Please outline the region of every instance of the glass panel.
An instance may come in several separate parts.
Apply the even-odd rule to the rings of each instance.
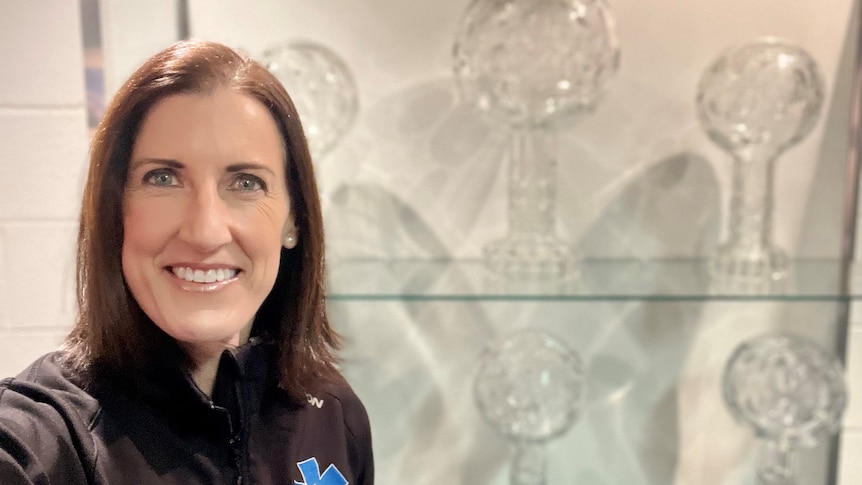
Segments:
[[[341,300],[407,299],[412,300],[699,300],[824,300],[842,301],[862,297],[862,286],[852,285],[849,294],[841,291],[841,264],[835,260],[799,260],[791,262],[790,278],[768,285],[754,286],[745,282],[737,283],[715,281],[708,273],[706,261],[686,259],[670,260],[641,260],[607,259],[583,260],[580,265],[580,277],[576,280],[561,282],[514,281],[499,277],[487,269],[481,260],[349,260],[336,262],[329,267],[329,299]],[[861,270],[855,267],[854,275]]]
[[[482,413],[474,395],[485,346],[527,328],[547,332],[578,354],[585,364],[586,400],[577,420],[566,433],[545,442],[547,484],[579,483],[616,485],[753,483],[759,443],[750,427],[734,420],[721,395],[723,371],[735,348],[752,337],[775,332],[793,332],[825,348],[835,348],[841,303],[828,302],[716,302],[707,300],[684,302],[599,301],[590,302],[530,302],[384,301],[330,301],[330,317],[347,340],[342,368],[370,413],[379,483],[408,483],[507,484],[515,447]],[[800,483],[810,485],[833,485],[829,478],[835,448],[828,442],[796,453]]]

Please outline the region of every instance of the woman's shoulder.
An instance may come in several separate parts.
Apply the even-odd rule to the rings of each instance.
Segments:
[[[352,387],[344,378],[339,376],[338,379],[328,381],[320,386],[314,395],[310,394],[306,396],[308,401],[306,406],[310,415],[318,414],[342,420],[347,438],[350,465],[358,484],[373,483],[374,471],[371,430],[369,418],[363,403]],[[331,447],[331,443],[323,442],[326,446]],[[332,422],[324,417],[324,422]]]
[[[17,376],[0,381],[0,464],[0,472],[5,483],[40,483],[38,479],[47,479],[46,483],[93,483],[96,449],[90,433],[94,421],[98,415],[98,407],[95,400],[75,383],[74,375],[63,367],[59,353],[55,352],[41,357]]]
[[[345,424],[353,435],[363,435],[369,432],[369,419],[364,404],[351,386],[342,376],[323,384],[312,394],[305,395],[309,407],[323,409],[329,402],[329,406],[339,409]]]
[[[59,350],[42,356],[23,370],[15,377],[7,378],[0,381],[0,413],[7,414],[16,410],[36,415],[51,414],[67,415],[73,413],[79,418],[86,420],[93,417],[98,411],[98,403],[81,385],[81,378],[63,364],[63,353]]]
[[[324,399],[329,399],[337,401],[342,408],[354,409],[352,408],[361,409],[364,413],[365,409],[362,401],[344,377],[339,375],[321,383],[316,390],[306,396],[308,403],[314,406]]]

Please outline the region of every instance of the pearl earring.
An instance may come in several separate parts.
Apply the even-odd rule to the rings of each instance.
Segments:
[[[289,249],[295,247],[296,243],[296,238],[292,235],[286,235],[284,238],[284,246]]]

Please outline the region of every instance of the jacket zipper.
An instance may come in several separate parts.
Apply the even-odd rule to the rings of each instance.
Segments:
[[[241,454],[241,448],[242,438],[240,434],[232,436],[229,440],[229,442],[238,474],[237,476],[236,485],[242,485],[244,482],[244,476],[245,471],[243,470]]]
[[[229,448],[234,459],[234,463],[237,471],[236,485],[241,485],[245,482],[244,477],[245,470],[242,464],[242,451],[241,447],[242,441],[242,436],[241,429],[235,432],[232,420],[230,413],[227,409],[216,406],[212,400],[208,400],[208,405],[211,410],[222,414],[227,419],[230,438],[228,440]]]

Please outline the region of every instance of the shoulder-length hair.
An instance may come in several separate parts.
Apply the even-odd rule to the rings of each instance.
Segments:
[[[328,322],[325,309],[323,224],[319,197],[307,142],[294,105],[284,87],[265,67],[225,46],[214,42],[181,41],[153,56],[142,65],[119,90],[108,107],[92,141],[88,177],[83,196],[77,251],[77,282],[78,320],[65,341],[67,363],[82,375],[86,383],[101,374],[134,376],[154,358],[188,368],[192,363],[176,342],[152,323],[135,300],[124,280],[121,259],[123,240],[123,196],[132,149],[142,121],[149,110],[161,99],[176,94],[207,94],[218,88],[228,88],[252,97],[267,107],[280,131],[284,146],[287,189],[299,236],[297,246],[290,250],[282,248],[279,271],[273,288],[256,315],[251,334],[271,341],[277,349],[280,386],[297,398],[317,388],[316,383],[338,378],[334,354],[340,339]]]

